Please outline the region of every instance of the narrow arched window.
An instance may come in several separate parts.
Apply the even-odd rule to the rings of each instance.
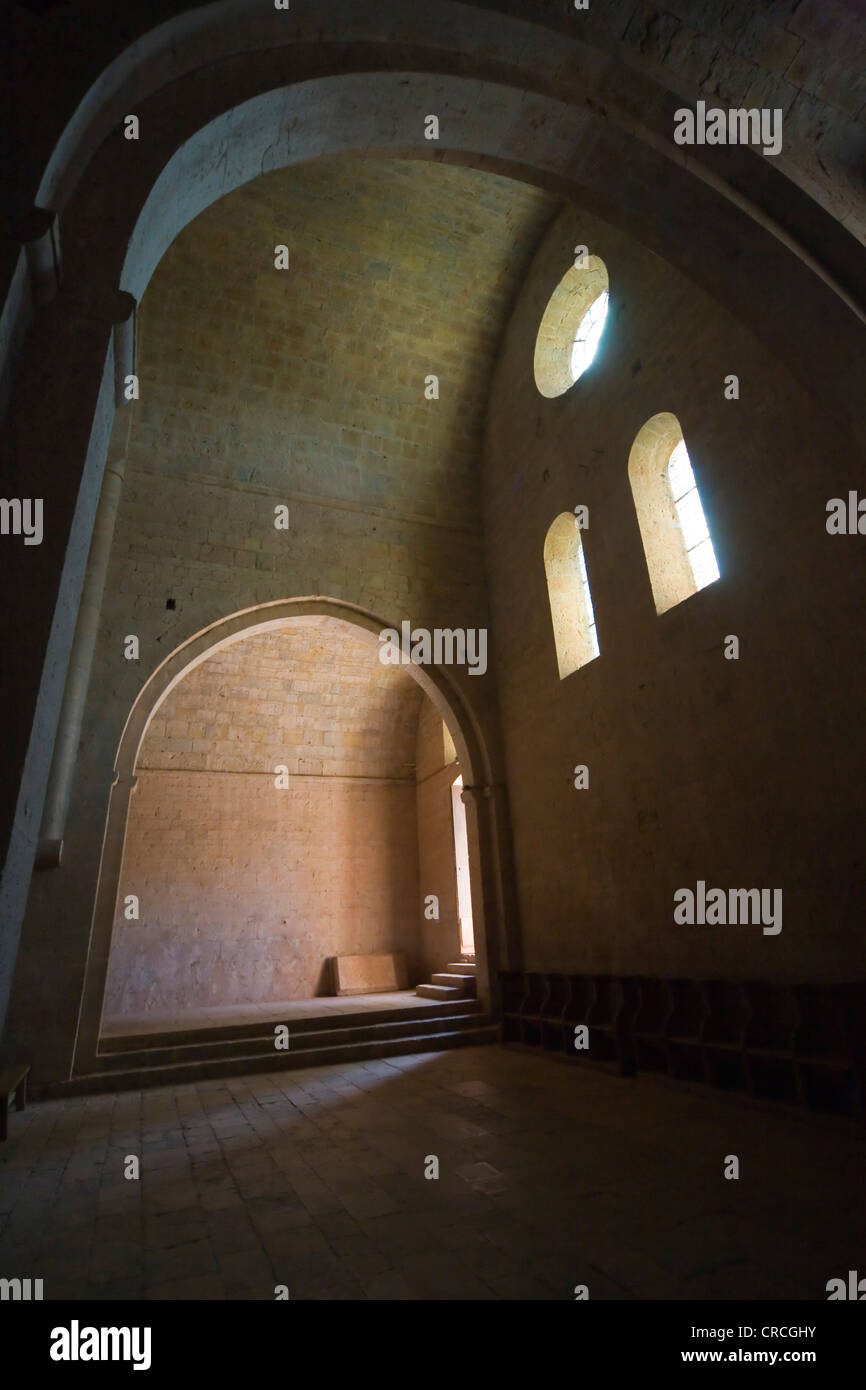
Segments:
[[[607,267],[598,256],[587,256],[585,261],[570,267],[552,293],[540,322],[534,351],[534,375],[537,388],[545,398],[555,398],[569,390],[595,359],[601,342],[609,307],[609,285]]]
[[[608,311],[609,297],[608,291],[604,289],[592,302],[584,314],[577,328],[572,346],[570,365],[573,380],[577,380],[590,365],[599,347]]]
[[[544,548],[544,560],[559,673],[562,679],[600,654],[596,622],[581,531],[573,514],[564,512],[554,520],[547,533]]]
[[[719,577],[719,572],[708,527],[684,439],[680,440],[669,457],[667,471],[668,481],[680,526],[680,533],[692,571],[696,589],[701,589]]]
[[[681,427],[674,414],[665,412],[650,418],[636,437],[630,453],[628,471],[657,613],[661,614],[719,578],[719,571],[705,514]]]

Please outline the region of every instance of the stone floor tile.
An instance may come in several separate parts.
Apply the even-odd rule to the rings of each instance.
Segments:
[[[827,1279],[857,1266],[866,1234],[866,1217],[859,1216],[863,1137],[852,1128],[736,1103],[712,1092],[624,1081],[589,1067],[567,1067],[540,1056],[481,1047],[437,1054],[196,1083],[139,1094],[107,1095],[31,1104],[0,1154],[0,1267],[46,1278],[46,1298],[155,1297],[273,1300],[275,1283],[288,1283],[293,1298],[573,1300],[575,1283],[588,1283],[591,1298],[822,1298]],[[741,1180],[723,1182],[719,1154],[741,1155]],[[122,1159],[130,1152],[144,1157],[141,1182],[122,1179]],[[440,1179],[424,1179],[425,1156],[440,1157]],[[816,1184],[815,1173],[833,1172],[833,1184]]]

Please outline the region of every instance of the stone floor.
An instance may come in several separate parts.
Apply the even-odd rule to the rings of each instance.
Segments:
[[[826,1299],[826,1280],[864,1267],[866,1232],[862,1187],[864,1134],[851,1124],[811,1119],[648,1079],[622,1080],[590,1068],[496,1047],[486,1047],[40,1104],[10,1115],[10,1140],[0,1148],[0,1277],[43,1277],[45,1298],[273,1299],[276,1284],[286,1284],[292,1299],[572,1299],[578,1283],[599,1299]],[[141,1156],[141,1181],[123,1179],[124,1159]],[[726,1155],[739,1156],[740,1180],[723,1178]],[[425,1163],[439,1159],[439,1180],[424,1179]]]
[[[211,1006],[165,1014],[126,1015],[107,1018],[102,1023],[101,1036],[127,1036],[218,1027],[228,1027],[252,1023],[287,1022],[298,1019],[318,1018],[386,1011],[410,1007],[414,1009],[429,1009],[431,1014],[448,1010],[448,1002],[421,999],[413,990],[338,997],[323,996],[312,999],[240,1005]]]

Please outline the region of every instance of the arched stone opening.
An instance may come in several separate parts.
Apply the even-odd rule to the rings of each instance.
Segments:
[[[379,634],[385,627],[375,616],[348,604],[320,598],[308,598],[268,604],[230,616],[191,638],[167,658],[144,686],[132,708],[122,736],[115,765],[116,779],[111,789],[92,923],[90,947],[72,1075],[90,1072],[99,1067],[99,1039],[113,935],[117,919],[118,901],[124,894],[124,851],[137,779],[138,759],[153,719],[186,679],[219,653],[255,637],[285,630],[290,623],[321,617],[344,628],[370,647],[370,662],[378,662]],[[408,662],[400,669],[417,684],[446,727],[464,778],[468,845],[480,999],[490,998],[490,974],[499,955],[498,937],[502,929],[500,906],[503,896],[501,886],[497,886],[495,788],[491,786],[489,761],[474,714],[445,671]],[[419,900],[408,909],[420,916]]]

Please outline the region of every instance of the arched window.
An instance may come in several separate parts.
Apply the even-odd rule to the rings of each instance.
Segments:
[[[534,373],[536,385],[541,395],[552,399],[566,392],[589,366],[596,354],[602,335],[609,305],[608,273],[604,262],[597,256],[587,256],[584,263],[571,266],[555,289],[544,311],[537,335],[534,357]]]
[[[706,519],[680,424],[673,414],[665,412],[650,418],[636,437],[630,453],[628,471],[657,612],[661,614],[720,577]]]
[[[591,363],[597,351],[603,331],[608,309],[609,297],[608,291],[604,290],[592,302],[578,325],[571,351],[571,372],[574,382],[578,379]]]
[[[547,533],[544,548],[544,560],[560,680],[599,655],[600,651],[581,532],[573,513],[563,513],[554,520]]]

